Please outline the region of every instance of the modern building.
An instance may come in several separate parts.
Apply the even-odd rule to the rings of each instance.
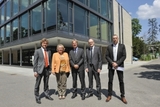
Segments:
[[[132,50],[131,21],[131,17],[128,12],[124,10],[122,6],[115,0],[0,0],[0,41],[1,63],[10,65],[15,64],[19,64],[20,66],[25,65],[33,65],[31,60],[34,53],[34,50],[40,47],[39,41],[43,38],[48,38],[49,42],[49,47],[53,54],[56,50],[56,45],[60,43],[64,44],[67,53],[71,48],[71,39],[76,38],[79,42],[79,46],[85,49],[88,45],[87,41],[90,38],[94,38],[96,45],[101,47],[102,52],[103,56],[103,61],[106,62],[104,57],[107,46],[111,43],[111,38],[114,33],[118,34],[120,38],[120,43],[124,43],[126,45],[127,53],[127,60],[125,61],[131,62],[132,56]]]

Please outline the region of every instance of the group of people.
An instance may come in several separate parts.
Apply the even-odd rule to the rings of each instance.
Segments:
[[[50,74],[52,74],[56,76],[57,86],[58,98],[61,99],[65,99],[66,95],[67,83],[67,79],[71,71],[72,76],[73,84],[72,90],[73,94],[71,97],[72,99],[76,97],[77,95],[77,76],[79,76],[79,78],[81,85],[81,99],[84,100],[89,97],[93,96],[94,92],[93,87],[93,77],[95,78],[96,84],[97,94],[98,100],[101,100],[101,88],[100,73],[102,69],[102,56],[100,47],[96,46],[93,39],[88,39],[89,48],[87,48],[85,53],[82,48],[78,47],[78,41],[75,39],[72,40],[72,46],[73,48],[69,53],[65,52],[65,48],[64,45],[60,44],[57,45],[57,52],[53,53],[52,60],[51,57],[51,53],[47,48],[48,44],[48,40],[45,38],[43,38],[40,43],[42,47],[36,50],[35,49],[34,58],[34,62],[33,69],[35,78],[36,76],[36,81],[34,91],[36,101],[39,105],[41,102],[39,92],[39,88],[41,81],[41,80],[43,76],[44,86],[44,93],[46,98],[50,100],[54,100],[53,99],[49,94],[49,88],[48,83]],[[120,87],[121,97],[122,103],[123,101],[126,105],[128,103],[127,102],[124,95],[125,94],[124,89],[123,75],[124,65],[124,61],[126,57],[126,53],[125,46],[126,45],[118,43],[118,37],[117,35],[113,35],[113,43],[107,47],[106,56],[105,56],[108,62],[108,67],[109,71],[108,75],[109,79],[108,84],[108,95],[105,102],[109,102],[111,100],[112,92],[113,81],[114,71],[117,71]],[[89,91],[87,97],[86,95],[85,74],[86,71],[88,73],[89,85]]]

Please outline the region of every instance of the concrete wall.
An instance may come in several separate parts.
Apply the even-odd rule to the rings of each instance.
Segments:
[[[115,0],[113,0],[113,9],[114,17],[113,15],[114,25],[113,23],[114,29],[114,34],[117,34],[119,37],[119,42],[125,44],[126,47],[127,57],[125,61],[126,62],[131,63],[132,61],[132,36],[131,21],[131,17],[129,13]]]
[[[124,25],[123,23],[123,29],[124,43],[126,47],[127,55],[126,62],[131,62],[132,60],[132,32],[131,28],[132,30],[131,25],[132,27],[131,22],[131,17],[123,8],[123,18],[124,16],[123,21]]]

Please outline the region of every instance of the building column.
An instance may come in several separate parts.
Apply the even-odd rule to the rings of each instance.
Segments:
[[[57,42],[57,44],[60,44],[60,39],[58,39]]]
[[[1,53],[2,64],[3,66],[4,60],[4,50],[2,50]]]
[[[35,51],[37,48],[37,44],[35,44]]]
[[[20,66],[22,66],[22,47],[20,47]]]
[[[9,54],[9,65],[12,65],[12,57],[11,59],[12,55],[12,49],[10,47]]]

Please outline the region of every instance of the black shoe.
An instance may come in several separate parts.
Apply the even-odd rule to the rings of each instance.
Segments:
[[[71,96],[72,99],[76,97],[77,95],[77,93],[73,93],[72,98]]]
[[[36,97],[36,103],[41,104],[40,98],[38,97]]]
[[[98,100],[101,100],[101,96],[100,97],[99,95]]]
[[[45,99],[52,100],[54,99],[52,98],[48,95],[44,96],[47,98]]]
[[[94,95],[90,93],[85,97],[88,98],[93,96]]]
[[[81,99],[84,100],[85,100],[85,95],[81,95]]]

